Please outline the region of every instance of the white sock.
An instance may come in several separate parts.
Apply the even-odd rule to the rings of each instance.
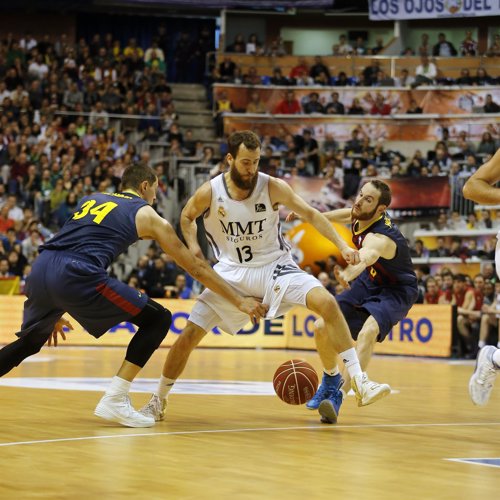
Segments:
[[[334,368],[330,369],[328,369],[324,368],[324,373],[329,376],[334,376],[340,373],[337,364]]]
[[[106,395],[111,396],[121,395],[124,394],[128,394],[132,383],[128,381],[117,376],[114,376],[110,385],[106,391]]]
[[[344,364],[348,371],[351,378],[357,375],[362,373],[362,371],[356,351],[354,347],[340,353],[341,358]]]
[[[492,358],[493,362],[497,367],[497,369],[500,369],[500,349],[497,349],[493,354]]]
[[[157,394],[160,399],[166,399],[176,380],[177,379],[172,379],[165,377],[161,375],[158,385]]]
[[[478,345],[478,346],[480,349],[484,347],[486,344],[484,340],[479,340]]]

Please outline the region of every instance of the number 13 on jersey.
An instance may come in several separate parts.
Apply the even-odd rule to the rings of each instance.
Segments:
[[[244,246],[242,247],[236,247],[237,255],[238,253],[238,258],[240,263],[247,262],[251,261],[253,257],[252,250],[250,246]]]

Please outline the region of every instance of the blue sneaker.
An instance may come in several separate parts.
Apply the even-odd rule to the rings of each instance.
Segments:
[[[313,398],[309,400],[306,404],[306,408],[310,410],[317,410],[319,407],[321,402],[329,397],[330,392],[338,390],[343,384],[343,380],[340,373],[336,375],[332,376],[328,375],[324,372],[322,381]]]
[[[318,409],[321,416],[321,423],[329,424],[333,424],[337,422],[340,407],[343,401],[343,393],[339,390],[331,392],[329,397],[321,402]]]

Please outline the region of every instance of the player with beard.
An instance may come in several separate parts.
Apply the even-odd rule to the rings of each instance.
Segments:
[[[357,340],[356,348],[362,369],[366,369],[376,342],[382,342],[394,325],[404,318],[418,297],[417,279],[414,272],[407,241],[386,213],[391,201],[391,193],[388,185],[378,180],[373,180],[363,185],[352,208],[335,210],[324,214],[328,220],[340,223],[351,224],[352,241],[359,250],[360,262],[354,265],[350,264],[342,271],[338,266],[335,270],[336,277],[346,290],[337,297],[337,301],[349,326],[353,339]],[[324,364],[324,373],[321,385],[315,395],[307,404],[307,408],[313,410],[318,409],[324,423],[335,423],[343,400],[351,385],[349,373],[345,371],[340,374],[335,356],[328,356],[332,351],[329,339],[325,332],[323,319],[319,319],[315,324],[315,339],[318,351]],[[294,220],[295,214],[290,214],[287,220]]]
[[[258,137],[251,130],[232,133],[228,139],[228,152],[226,159],[230,169],[201,186],[188,201],[181,215],[181,227],[188,246],[197,256],[202,254],[197,238],[196,218],[203,215],[206,236],[218,261],[214,270],[245,296],[262,298],[262,303],[269,306],[267,317],[272,318],[282,315],[295,305],[304,305],[322,318],[323,352],[328,361],[340,354],[353,382],[353,387],[360,406],[370,404],[391,391],[388,385],[371,382],[361,368],[347,324],[333,296],[328,293],[317,279],[301,270],[292,259],[289,245],[282,237],[278,206],[283,205],[296,212],[338,247],[346,261],[356,265],[359,261],[358,252],[350,248],[324,216],[296,194],[286,182],[258,172],[261,147]],[[185,328],[169,351],[156,393],[142,410],[144,414],[161,421],[164,417],[168,393],[183,370],[192,351],[209,331],[217,326],[234,335],[249,321],[232,304],[207,289],[199,297],[191,312]]]

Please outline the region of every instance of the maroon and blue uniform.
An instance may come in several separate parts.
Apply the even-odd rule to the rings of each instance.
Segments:
[[[109,277],[106,270],[116,257],[139,239],[136,228],[135,218],[138,210],[148,203],[132,193],[97,193],[82,199],[76,211],[55,236],[40,247],[40,254],[34,263],[26,284],[27,299],[25,303],[23,324],[18,336],[33,335],[47,336],[63,313],[67,312],[74,318],[94,337],[99,337],[113,326],[139,314],[148,301],[148,296],[115,279]]]
[[[378,341],[381,342],[398,322],[405,317],[410,309],[417,299],[418,295],[417,279],[413,269],[409,248],[406,239],[385,212],[369,226],[360,231],[358,229],[359,223],[356,219],[352,224],[352,240],[356,247],[360,249],[366,236],[370,233],[381,234],[393,240],[396,245],[396,253],[394,259],[385,259],[381,257],[371,266],[367,267],[351,284],[351,288],[341,293],[337,298],[339,304],[349,326],[352,336],[356,339],[358,334],[367,318],[371,315],[376,320],[380,330]]]

